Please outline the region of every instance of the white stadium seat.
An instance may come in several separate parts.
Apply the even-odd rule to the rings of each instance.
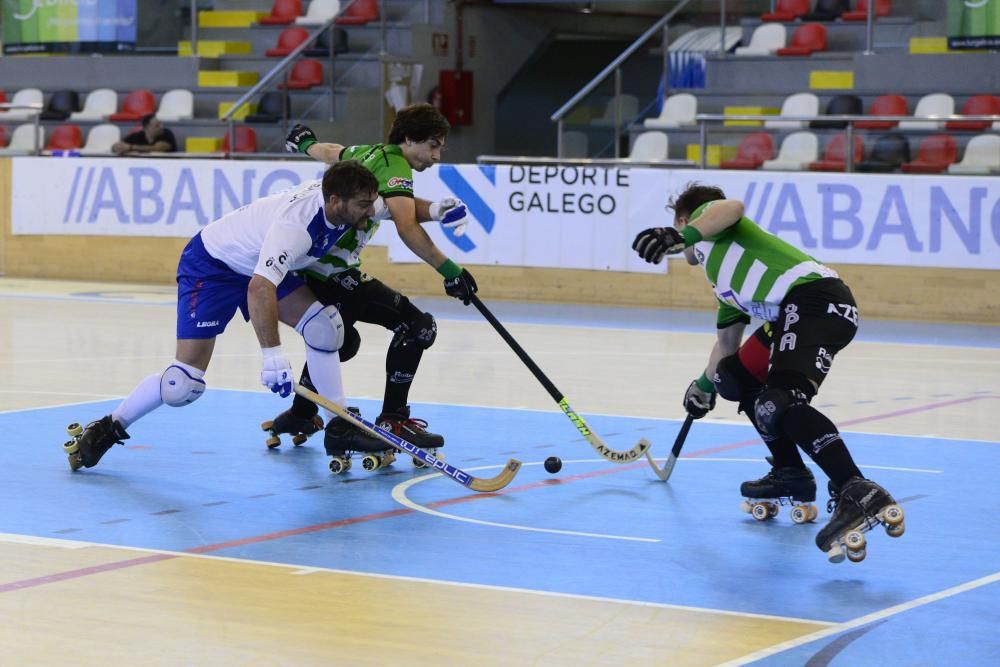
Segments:
[[[811,132],[804,131],[791,133],[783,140],[777,157],[773,160],[764,161],[760,169],[782,171],[799,171],[807,169],[809,164],[818,159],[818,141],[816,135]]]

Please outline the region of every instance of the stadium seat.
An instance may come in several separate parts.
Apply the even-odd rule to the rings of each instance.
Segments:
[[[301,0],[275,0],[271,9],[270,14],[260,19],[259,23],[265,25],[283,25],[290,24],[302,15]]]
[[[235,149],[231,152],[240,153],[252,153],[257,152],[257,140],[255,131],[251,128],[242,126],[235,126]],[[230,152],[230,141],[228,129],[223,136],[222,151],[227,153]]]
[[[652,162],[666,160],[668,156],[668,137],[666,133],[657,131],[649,131],[638,135],[634,141],[628,159],[634,161]]]
[[[41,105],[43,102],[43,95],[40,89],[36,88],[27,88],[17,91],[9,101],[10,104],[37,104]],[[4,119],[5,121],[25,120],[33,117],[35,112],[25,109],[12,109],[5,112]]]
[[[923,118],[941,115],[952,115],[954,111],[954,100],[949,94],[943,93],[927,94],[919,100],[913,113],[914,118]],[[943,127],[943,121],[908,120],[899,122],[898,129],[905,130],[937,129]]]
[[[117,111],[117,93],[112,89],[106,88],[92,90],[85,99],[82,110],[76,112],[70,115],[69,121],[104,121]]]
[[[819,101],[815,94],[803,92],[788,96],[783,102],[778,117],[811,116],[819,115]],[[806,127],[809,121],[775,120],[767,120],[763,123],[765,128],[780,129],[797,129]]]
[[[4,90],[0,90],[0,103],[5,103],[7,102],[7,98],[6,93]],[[0,110],[0,113],[2,113],[6,110]]]
[[[348,35],[345,29],[337,27],[332,28],[333,35],[331,39],[331,30],[323,31],[315,42],[304,50],[303,55],[310,58],[327,58],[330,54],[330,46],[332,40],[334,53],[336,55],[349,52]]]
[[[843,94],[832,97],[827,104],[824,115],[861,115],[863,111],[863,105],[860,97],[849,94]],[[818,120],[810,122],[810,127],[814,129],[845,129],[848,121],[838,120],[829,121],[825,120]]]
[[[867,21],[869,0],[858,0],[858,4],[854,10],[844,12],[841,16],[842,21]],[[889,15],[891,11],[891,0],[875,0],[874,11],[875,17],[884,17]]]
[[[737,47],[734,52],[736,56],[761,56],[774,55],[780,48],[784,47],[786,39],[786,29],[784,25],[774,23],[758,26],[752,34],[749,45],[742,47]]]
[[[736,157],[730,160],[725,160],[720,163],[720,169],[733,169],[754,170],[759,168],[766,161],[774,158],[774,143],[770,134],[763,132],[754,132],[746,135],[742,138],[738,147]]]
[[[697,98],[693,95],[686,93],[678,93],[670,96],[665,100],[660,114],[655,118],[648,118],[644,120],[643,125],[648,128],[672,128],[695,125],[694,118],[697,112]]]
[[[0,149],[0,155],[23,154],[33,152],[35,147],[34,136],[34,123],[20,125],[16,127],[11,135],[10,141],[6,148]],[[45,126],[38,126],[37,134],[39,147],[44,147],[45,133]]]
[[[850,0],[817,0],[815,8],[812,12],[802,17],[802,20],[813,21],[833,21],[840,17],[845,11],[849,11],[850,7]]]
[[[323,81],[323,66],[319,61],[310,59],[303,59],[298,61],[292,66],[287,83],[287,88],[297,90],[309,89],[315,86],[322,85]],[[279,88],[285,88],[286,84],[283,82],[278,85]]]
[[[575,131],[565,131],[563,134],[563,157],[570,158],[587,158],[589,154],[589,143],[588,136],[585,132]]]
[[[285,57],[309,38],[309,32],[303,28],[294,27],[283,30],[278,36],[275,47],[265,50],[265,56],[270,57]]]
[[[867,159],[856,165],[856,170],[860,172],[866,172],[887,173],[895,171],[904,163],[909,162],[911,158],[909,142],[905,136],[898,132],[891,132],[880,136],[876,139]]]
[[[1000,135],[984,134],[972,138],[968,143],[962,161],[948,166],[948,173],[969,175],[974,174],[986,175],[1000,171]]]
[[[322,25],[340,13],[341,5],[340,0],[311,0],[306,15],[298,17],[294,22],[299,25]]]
[[[946,171],[950,165],[957,161],[957,150],[954,138],[949,135],[940,134],[928,136],[922,139],[918,147],[916,160],[901,165],[902,171],[906,173],[933,174]]]
[[[59,90],[52,93],[46,106],[41,115],[41,120],[51,120],[60,121],[67,120],[72,113],[80,110],[79,96],[77,92],[72,90]]]
[[[3,148],[7,146],[8,139],[7,130],[5,126],[0,125],[0,148]]]
[[[1000,98],[992,95],[976,95],[967,100],[960,111],[960,115],[1000,115]],[[950,121],[945,124],[945,128],[949,130],[972,131],[988,130],[994,121],[985,120],[983,121]]]
[[[807,131],[800,131],[787,135],[782,142],[778,156],[773,160],[767,160],[761,165],[761,169],[780,171],[800,171],[806,169],[810,163],[816,160],[818,156],[818,142],[815,134]]]
[[[905,98],[899,95],[883,95],[876,98],[869,107],[868,114],[873,116],[884,115],[891,115],[904,116],[908,114],[907,102]],[[860,129],[890,129],[896,126],[899,121],[886,121],[866,120],[855,122],[854,127]]]
[[[629,123],[637,116],[639,107],[638,98],[632,95],[621,94],[621,119],[623,123]],[[602,116],[594,118],[590,121],[592,125],[609,126],[615,125],[617,98],[612,97],[608,102],[606,107]]]
[[[81,148],[83,142],[81,130],[79,126],[71,124],[57,125],[53,130],[46,146],[46,150],[69,150]]]
[[[80,154],[84,156],[91,156],[112,155],[111,146],[121,140],[121,131],[118,125],[110,124],[99,124],[91,128],[88,133],[85,144],[80,150]]]
[[[156,112],[157,118],[164,122],[172,122],[192,119],[194,114],[194,101],[193,94],[188,89],[174,89],[166,92],[161,99],[158,110]]]
[[[244,122],[253,123],[272,123],[277,122],[282,119],[282,104],[284,99],[285,107],[284,118],[291,118],[290,107],[290,98],[286,95],[280,92],[271,91],[263,94],[260,98],[256,112],[247,116]]]
[[[761,20],[765,22],[784,21],[792,21],[808,13],[810,8],[810,0],[777,0],[774,7],[774,11],[766,13],[761,15]]]
[[[833,137],[826,147],[822,158],[809,164],[809,171],[844,171],[846,167],[846,145],[847,141],[845,133],[839,133]],[[854,135],[853,165],[861,163],[864,155],[864,145],[861,137]]]
[[[115,121],[125,121],[140,120],[142,117],[155,112],[155,100],[152,91],[141,89],[130,92],[123,101],[119,112],[111,115],[110,120]]]
[[[806,56],[812,53],[826,50],[826,28],[820,24],[808,23],[797,27],[791,36],[788,47],[777,49],[777,56]]]
[[[341,25],[361,25],[369,23],[379,18],[379,10],[377,0],[354,0],[336,20],[336,24]]]

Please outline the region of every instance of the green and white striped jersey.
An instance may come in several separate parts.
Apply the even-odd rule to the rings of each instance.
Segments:
[[[762,229],[745,215],[735,224],[714,237],[702,240],[694,246],[695,254],[713,288],[719,303],[717,322],[720,327],[751,317],[772,322],[778,319],[780,303],[791,289],[802,284],[829,277],[838,277],[837,273],[795,247]],[[708,202],[697,209],[688,219],[693,223],[713,202]]]

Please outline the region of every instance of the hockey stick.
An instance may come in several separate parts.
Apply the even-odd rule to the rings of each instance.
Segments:
[[[671,475],[677,459],[685,442],[689,430],[694,420],[693,416],[688,414],[682,425],[673,445],[671,452],[662,469],[658,468],[651,454],[647,451],[646,456],[650,465],[659,479],[663,481],[667,481]]]
[[[566,399],[505,328],[474,293],[470,300],[484,317],[489,322],[543,386],[578,430],[601,456],[610,461],[617,463],[629,463],[637,460],[649,449],[650,443],[642,438],[632,449],[623,451],[611,449],[589,428],[584,419],[574,412]]]
[[[493,492],[506,487],[514,478],[520,470],[522,463],[514,458],[508,461],[501,473],[491,478],[478,478],[473,476],[386,430],[369,422],[302,385],[295,384],[295,393],[323,407],[382,441],[422,462],[432,469],[477,492]]]

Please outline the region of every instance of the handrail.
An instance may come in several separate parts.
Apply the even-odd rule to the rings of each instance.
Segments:
[[[40,155],[41,149],[38,133],[40,126],[40,116],[44,106],[40,103],[15,104],[13,103],[0,103],[0,109],[4,110],[23,109],[35,111],[33,118],[34,133],[33,138],[33,155]],[[2,117],[0,120],[4,120]]]
[[[485,164],[542,165],[594,166],[666,167],[692,167],[696,164],[691,160],[674,159],[668,159],[652,161],[642,160],[634,160],[627,158],[562,158],[527,156],[479,155],[476,163]]]

